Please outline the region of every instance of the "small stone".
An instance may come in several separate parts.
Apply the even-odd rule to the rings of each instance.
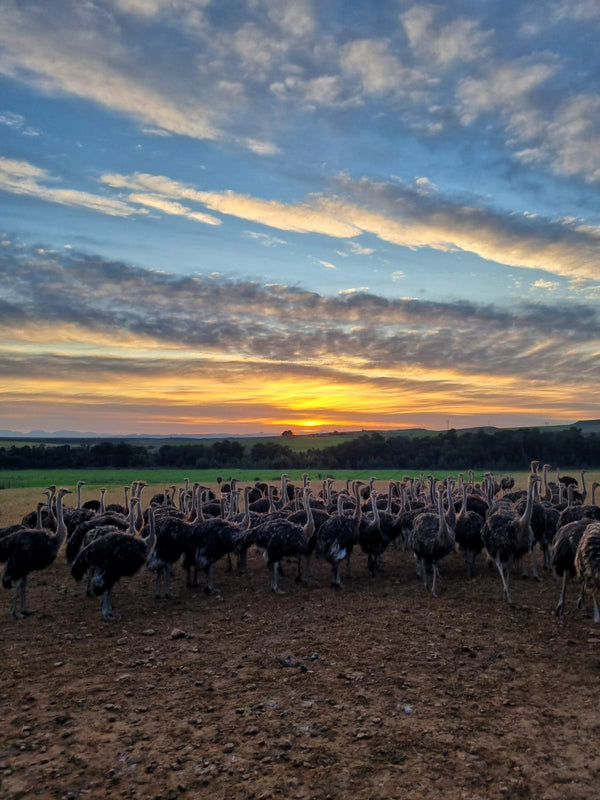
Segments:
[[[170,633],[170,638],[173,639],[181,639],[186,637],[186,633],[184,630],[177,628],[173,628]]]
[[[157,633],[155,629],[151,628],[146,628],[142,633],[142,635],[147,636],[153,636]]]
[[[225,753],[230,753],[234,750],[235,746],[233,742],[228,742],[224,745],[223,749]]]

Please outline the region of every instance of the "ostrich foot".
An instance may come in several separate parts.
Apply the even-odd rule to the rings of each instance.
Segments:
[[[285,595],[286,593],[278,587],[272,587],[272,591],[277,594],[280,595]]]
[[[563,616],[564,608],[564,603],[559,601],[555,609],[555,615],[559,617]]]

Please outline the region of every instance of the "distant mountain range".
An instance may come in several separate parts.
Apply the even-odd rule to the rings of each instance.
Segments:
[[[0,430],[0,438],[10,439],[15,438],[40,439],[44,438],[53,439],[168,439],[174,438],[185,439],[202,439],[211,438],[215,439],[232,438],[243,438],[274,436],[277,434],[265,433],[241,434],[219,433],[179,434],[100,434],[95,432],[85,431],[62,430],[51,432],[40,430],[33,430],[28,433],[8,430]]]
[[[279,436],[272,433],[258,432],[250,434],[212,433],[186,434],[104,434],[86,431],[61,430],[52,432],[41,430],[33,430],[26,433],[12,430],[0,430],[0,438],[9,439],[23,438],[36,440],[43,439],[94,439],[98,440],[113,439],[216,439],[234,439],[272,437]],[[563,425],[521,426],[527,428],[536,428],[547,431],[554,431],[572,427],[580,428],[585,433],[600,432],[600,419],[583,420]],[[417,433],[441,433],[445,431],[432,431],[422,428],[378,431],[386,434],[401,433],[409,435]],[[480,431],[491,433],[502,429],[491,426],[477,426],[472,428],[457,429],[457,432]],[[343,431],[346,433],[377,432],[375,431]],[[298,434],[299,435],[314,435],[316,433]],[[316,435],[332,435],[324,433]]]

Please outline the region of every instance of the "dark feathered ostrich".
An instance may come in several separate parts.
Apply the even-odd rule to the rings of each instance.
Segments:
[[[155,511],[155,532],[156,542],[147,564],[148,568],[156,573],[155,592],[155,598],[171,598],[171,578],[173,571],[173,566],[183,555],[192,524],[180,514],[168,513],[167,509],[163,512]]]
[[[437,514],[430,512],[424,512],[413,520],[412,545],[414,556],[420,564],[424,585],[428,590],[428,580],[427,575],[428,569],[432,570],[432,581],[431,592],[434,597],[438,597],[436,589],[438,572],[438,564],[440,560],[455,549],[455,534],[452,528],[448,525],[444,511],[443,497],[444,487],[438,485],[438,509]]]
[[[527,499],[525,508],[521,516],[515,509],[503,506],[492,512],[487,518],[482,529],[482,539],[490,558],[497,566],[503,585],[504,595],[508,603],[512,603],[509,587],[510,570],[513,564],[518,561],[530,550],[533,537],[533,533],[531,529],[531,517],[533,509],[533,498],[534,486],[541,480],[539,475],[531,473],[528,480]]]
[[[91,518],[80,523],[67,538],[65,550],[65,556],[67,563],[72,564],[77,555],[83,546],[87,536],[88,542],[95,536],[89,536],[91,531],[110,528],[125,531],[131,526],[132,511],[136,503],[132,500],[130,507],[130,514],[129,518],[115,512],[107,512],[94,514]]]
[[[36,509],[24,515],[21,521],[21,527],[26,528],[43,528],[49,530],[56,530],[57,520],[54,508],[54,503],[57,487],[52,485],[45,490],[46,502],[42,504],[41,513],[39,502]],[[67,522],[64,504],[63,506],[63,519]]]
[[[63,515],[63,497],[71,491],[62,487],[56,494],[56,508],[57,522],[56,531],[36,528],[23,528],[0,539],[0,563],[5,563],[2,578],[3,586],[8,589],[14,586],[15,591],[9,614],[14,618],[32,613],[26,606],[26,586],[28,575],[32,572],[44,569],[54,562],[66,535],[66,528]]]
[[[381,570],[381,557],[390,542],[381,526],[381,517],[379,509],[377,505],[378,492],[372,489],[371,494],[371,514],[362,516],[359,526],[359,544],[363,552],[367,554],[367,565],[370,572],[374,575]]]
[[[468,509],[468,502],[467,498],[469,485],[465,483],[462,487],[463,494],[461,507],[456,517],[455,526],[455,539],[460,551],[463,553],[465,561],[468,581],[472,578],[472,573],[475,557],[480,553],[483,548],[483,543],[481,532],[484,522],[483,517],[475,511]]]
[[[587,519],[570,522],[558,529],[552,542],[551,549],[551,566],[556,574],[562,578],[561,590],[555,612],[559,616],[563,614],[565,602],[566,585],[568,577],[572,577],[576,575],[575,562],[575,555],[583,534],[590,523]],[[580,595],[577,606],[581,607],[583,598]]]
[[[292,522],[285,518],[277,518],[266,521],[257,527],[254,532],[257,546],[264,546],[264,557],[272,573],[271,589],[278,594],[283,594],[279,587],[279,569],[281,561],[288,558],[297,560],[298,566],[298,578],[300,578],[302,559],[308,558],[313,546],[314,526],[312,511],[309,500],[310,488],[305,488],[304,493],[304,502],[307,515],[307,521],[304,526]]]
[[[337,588],[342,588],[341,577],[341,562],[345,559],[349,559],[354,547],[358,542],[359,530],[359,524],[358,517],[351,517],[345,516],[343,510],[344,496],[340,493],[337,499],[337,512],[322,523],[316,534],[316,546],[315,551],[318,556],[323,556],[332,567],[332,575],[331,584]],[[357,508],[360,512],[360,503],[357,503]]]
[[[577,574],[580,578],[582,587],[581,596],[582,602],[585,591],[592,593],[594,609],[594,623],[600,623],[600,610],[598,600],[600,593],[600,522],[591,522],[586,528],[581,538],[575,556],[575,566]]]
[[[207,574],[206,593],[214,593],[214,566],[219,559],[236,551],[238,539],[241,535],[241,530],[239,525],[229,519],[218,517],[204,518],[202,504],[199,503],[199,518],[190,528],[186,537],[184,549],[184,567],[188,573],[188,586],[196,585],[196,576],[192,581],[191,574],[192,570],[202,569]],[[233,489],[236,495],[240,490]],[[224,501],[221,507],[222,511],[224,507]]]
[[[80,581],[87,572],[90,576],[88,595],[100,596],[103,619],[107,621],[115,620],[115,616],[112,604],[112,588],[121,578],[134,575],[147,561],[155,545],[154,514],[152,509],[148,517],[150,530],[146,539],[122,531],[113,531],[93,540],[81,550],[72,564],[71,573],[75,581]]]

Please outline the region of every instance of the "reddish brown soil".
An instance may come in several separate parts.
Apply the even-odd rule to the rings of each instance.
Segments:
[[[120,582],[113,593],[118,622],[103,622],[97,601],[84,597],[84,587],[73,582],[62,557],[45,572],[31,577],[28,600],[36,615],[16,622],[3,610],[0,697],[0,797],[9,798],[276,798],[528,798],[558,800],[600,797],[600,629],[575,605],[576,587],[570,585],[564,621],[554,617],[559,582],[548,573],[541,584],[513,575],[513,608],[502,600],[499,576],[480,562],[477,577],[467,584],[459,554],[444,560],[438,601],[416,579],[412,555],[389,549],[383,576],[370,577],[362,553],[354,556],[354,572],[340,592],[329,587],[329,570],[323,562],[312,565],[316,583],[310,588],[284,577],[285,597],[270,593],[268,571],[257,553],[250,553],[248,575],[242,577],[218,563],[215,580],[221,594],[207,596],[202,589],[187,590],[178,566],[174,584],[178,599],[155,600],[152,573],[144,572]],[[6,609],[11,597],[5,590],[0,596]]]

